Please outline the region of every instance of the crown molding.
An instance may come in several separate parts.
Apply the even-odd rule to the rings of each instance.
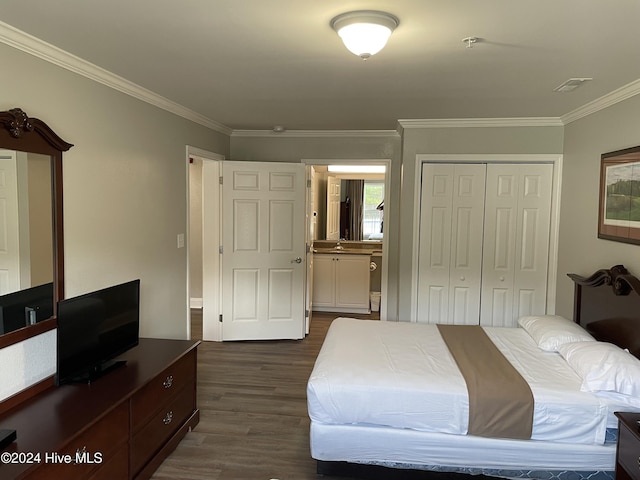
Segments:
[[[401,134],[395,130],[295,130],[278,133],[268,130],[235,130],[172,101],[106,70],[0,21],[0,42],[99,83],[215,131],[234,137],[397,137]],[[640,94],[640,78],[575,110],[560,117],[501,118],[403,119],[398,120],[399,129],[487,127],[552,127],[563,126],[597,112],[634,96]]]
[[[513,118],[464,118],[442,119],[402,119],[398,120],[399,125],[405,129],[438,128],[501,127],[552,127],[563,126],[561,119],[557,117],[525,117],[519,118],[515,117]]]
[[[634,96],[640,94],[640,79],[638,79],[593,101],[588,103],[577,109],[562,116],[561,119],[565,125],[597,112]]]
[[[184,118],[223,134],[231,135],[232,129],[182,106],[136,84],[39,39],[0,21],[0,42],[99,83]]]
[[[232,137],[268,137],[272,138],[281,137],[298,137],[302,138],[321,137],[400,137],[398,130],[286,130],[282,132],[275,132],[271,130],[233,130]]]

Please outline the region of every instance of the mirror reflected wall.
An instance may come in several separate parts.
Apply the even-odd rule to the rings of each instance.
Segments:
[[[337,172],[329,171],[328,165],[314,165],[311,167],[312,203],[311,234],[312,240],[353,241],[382,241],[384,229],[384,201],[385,173]],[[372,166],[360,166],[360,168],[368,168]]]
[[[0,348],[19,342],[48,330],[55,328],[55,305],[63,296],[64,275],[62,221],[62,153],[72,146],[60,138],[41,120],[30,117],[19,108],[0,113]]]

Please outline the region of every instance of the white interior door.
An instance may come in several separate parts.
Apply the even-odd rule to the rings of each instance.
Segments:
[[[327,214],[326,237],[327,240],[340,240],[340,221],[341,181],[340,179],[334,176],[327,176]]]
[[[17,165],[16,152],[4,150],[0,152],[0,295],[20,290],[20,257],[19,228],[18,199]]]
[[[477,324],[479,319],[481,279],[485,176],[486,164],[428,164],[423,165],[422,179],[419,259],[418,300],[417,322],[453,324]]]
[[[223,162],[222,267],[222,322],[223,340],[284,339],[297,339],[304,337],[305,273],[305,170],[303,165],[271,162],[228,162]]]
[[[488,166],[485,223],[483,271],[482,276],[481,325],[512,327],[521,315],[545,314],[547,287],[550,221],[553,165],[548,164],[497,164]]]
[[[202,163],[202,266],[203,340],[210,341],[221,341],[221,332],[219,319],[220,311],[220,277],[220,242],[221,190],[219,182],[220,176],[220,160],[204,159]]]

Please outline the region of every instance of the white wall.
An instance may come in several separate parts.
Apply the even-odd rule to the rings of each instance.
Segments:
[[[0,43],[4,74],[0,76],[0,111],[19,106],[29,115],[43,119],[65,140],[76,145],[64,156],[64,215],[66,296],[73,296],[134,278],[141,278],[141,335],[150,337],[187,338],[187,267],[186,248],[177,249],[177,234],[187,232],[187,190],[186,144],[227,156],[229,148],[228,137]],[[0,365],[11,365],[26,361],[24,378],[39,379],[47,376],[41,365],[53,365],[55,360],[55,335],[48,335],[45,343],[30,342],[25,346],[0,350]],[[24,354],[18,359],[13,352],[21,349]]]
[[[571,272],[587,276],[600,269],[623,263],[633,275],[640,276],[640,246],[598,239],[597,232],[599,197],[600,166],[601,154],[640,145],[640,94],[565,126],[563,189],[561,207],[557,290],[558,294],[557,313],[566,316],[572,316],[574,283],[565,275]]]

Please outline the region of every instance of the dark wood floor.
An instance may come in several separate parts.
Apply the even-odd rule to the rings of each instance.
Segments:
[[[306,384],[327,330],[336,314],[313,314],[309,336],[299,341],[203,342],[198,350],[198,403],[201,413],[200,424],[188,434],[175,451],[160,467],[152,478],[156,480],[202,480],[233,479],[244,480],[261,479],[300,480],[326,478],[315,473],[316,465],[309,452],[309,422],[306,403]],[[200,314],[194,310],[192,322],[192,338],[198,338],[202,331]]]

